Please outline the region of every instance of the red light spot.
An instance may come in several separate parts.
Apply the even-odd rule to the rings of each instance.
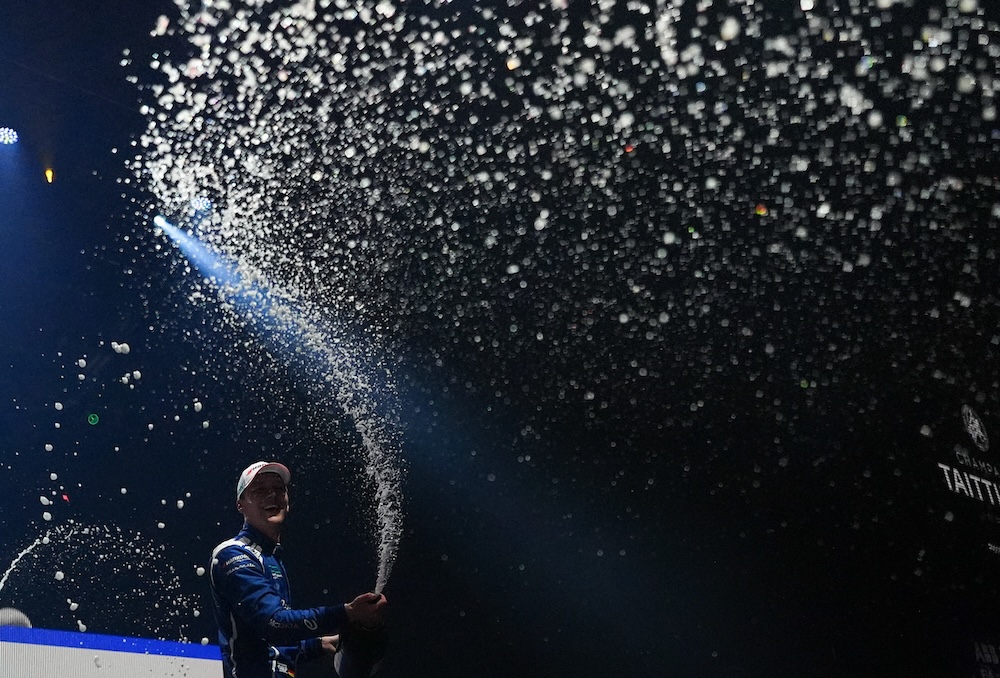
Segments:
[[[70,500],[67,494],[61,494],[62,498],[65,502],[69,502]]]
[[[768,209],[765,205],[761,204],[757,204],[755,207],[755,213],[760,216],[764,216],[768,214]]]
[[[632,153],[635,149],[634,145],[628,144],[625,147],[625,152],[628,153]]]

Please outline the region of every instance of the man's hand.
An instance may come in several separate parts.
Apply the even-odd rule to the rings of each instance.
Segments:
[[[351,602],[346,604],[345,608],[349,621],[365,626],[377,626],[383,623],[384,608],[388,605],[385,595],[373,593],[366,593],[358,596]]]
[[[330,654],[331,655],[336,653],[339,647],[339,635],[334,635],[330,636],[324,636],[320,638],[322,651],[326,654]]]

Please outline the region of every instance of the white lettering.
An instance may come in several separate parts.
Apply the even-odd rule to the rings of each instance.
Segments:
[[[938,463],[939,468],[943,469],[945,479],[948,486],[949,490],[954,491],[951,480],[949,472],[951,471],[951,467],[947,465],[942,463]]]
[[[952,469],[955,490],[956,494],[960,488],[967,496],[972,497],[972,495],[966,483],[963,481],[962,472],[957,469]]]
[[[995,646],[992,644],[974,642],[975,647],[976,661],[985,663],[1000,664],[1000,657]]]
[[[986,479],[979,478],[979,482],[985,487],[987,495],[991,504],[995,505],[996,503],[994,499],[994,496],[997,490],[995,483]]]
[[[970,474],[966,474],[966,478],[970,481],[970,485],[975,488],[977,497],[979,501],[983,501],[982,494],[980,488],[980,479],[976,476]]]
[[[948,465],[938,462],[938,467],[942,470],[944,479],[950,491],[956,493],[961,493],[970,498],[996,506],[1000,505],[1000,482],[990,480]]]

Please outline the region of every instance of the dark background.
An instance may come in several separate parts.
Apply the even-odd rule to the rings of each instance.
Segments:
[[[997,645],[996,516],[990,505],[948,491],[937,463],[956,464],[956,445],[993,464],[994,451],[976,451],[962,425],[961,406],[972,405],[990,435],[997,435],[996,131],[975,102],[943,92],[940,103],[913,109],[909,90],[877,89],[888,120],[906,114],[918,131],[908,148],[897,132],[867,135],[852,129],[781,127],[789,146],[755,152],[748,139],[728,168],[741,178],[734,197],[705,189],[697,150],[725,131],[681,125],[670,132],[674,153],[660,156],[651,142],[623,157],[619,189],[633,212],[606,221],[580,214],[597,199],[569,184],[547,195],[555,212],[590,222],[598,247],[571,263],[552,261],[544,305],[514,299],[498,276],[477,292],[494,301],[494,314],[459,328],[434,314],[459,296],[455,289],[434,286],[434,268],[414,269],[390,334],[403,435],[405,531],[386,593],[391,603],[391,647],[384,675],[968,676],[993,663],[976,658],[977,643]],[[190,290],[148,231],[150,198],[124,167],[146,122],[134,83],[158,45],[148,33],[171,3],[12,3],[0,28],[0,123],[19,130],[19,144],[0,148],[0,491],[0,555],[8,562],[48,530],[75,522],[124,532],[39,545],[0,590],[0,604],[22,608],[39,627],[74,629],[84,619],[90,632],[197,640],[214,637],[202,567],[213,547],[240,526],[230,493],[240,469],[258,458],[280,458],[293,469],[292,519],[285,540],[298,605],[343,601],[372,586],[376,566],[357,463],[340,451],[357,445],[350,420],[334,408],[318,407],[280,360],[213,351],[235,337],[210,312],[185,304]],[[662,275],[642,274],[650,318],[669,308],[674,325],[633,330],[618,320],[632,301],[616,285],[639,269],[624,252],[638,225],[667,218],[681,235],[701,207],[705,232],[729,223]],[[809,207],[825,200],[865,215],[872,204],[889,204],[878,237],[854,232],[848,220],[801,221],[825,237],[798,243],[776,213],[770,223],[753,219],[754,194],[766,201],[785,192]],[[901,4],[886,30],[879,61],[896,74],[938,3]],[[517,341],[483,353],[467,337],[512,323],[566,335],[558,355]],[[766,173],[793,152],[816,157],[826,138],[837,150],[814,180]],[[685,179],[688,208],[663,211],[656,189],[664,177]],[[824,254],[828,247],[871,254],[876,264],[848,276]],[[752,248],[785,241],[800,265],[785,270]],[[653,119],[662,90],[636,76],[637,94]],[[848,82],[858,57],[848,48],[818,58],[840,63]],[[748,100],[781,86],[743,77]],[[716,276],[693,286],[679,272],[702,265]],[[723,309],[733,328],[696,312],[703,302]],[[748,109],[741,127],[766,135],[768,125]],[[860,172],[850,157],[879,159],[874,177]],[[553,298],[577,317],[539,313]],[[773,29],[801,16],[790,10],[763,23]],[[698,24],[692,8],[685,6],[681,33]],[[479,113],[502,120],[503,98]],[[847,8],[829,2],[816,11],[843,16]],[[884,184],[894,168],[904,176],[896,191]],[[110,351],[111,341],[130,342],[128,356]],[[325,421],[323,443],[311,439],[317,419]],[[483,226],[503,226],[510,213],[496,213]],[[686,84],[670,101],[698,98]],[[61,568],[71,576],[53,585],[50,571]],[[996,77],[996,64],[985,60],[980,72]],[[140,369],[131,389],[119,378]]]

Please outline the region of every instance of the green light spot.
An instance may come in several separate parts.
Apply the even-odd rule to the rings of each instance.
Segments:
[[[99,423],[99,417],[97,414],[91,413],[93,414],[88,415],[87,420],[90,425],[95,425]]]
[[[800,382],[800,386],[803,388],[808,388],[809,384],[808,380],[804,379],[803,378]]]

